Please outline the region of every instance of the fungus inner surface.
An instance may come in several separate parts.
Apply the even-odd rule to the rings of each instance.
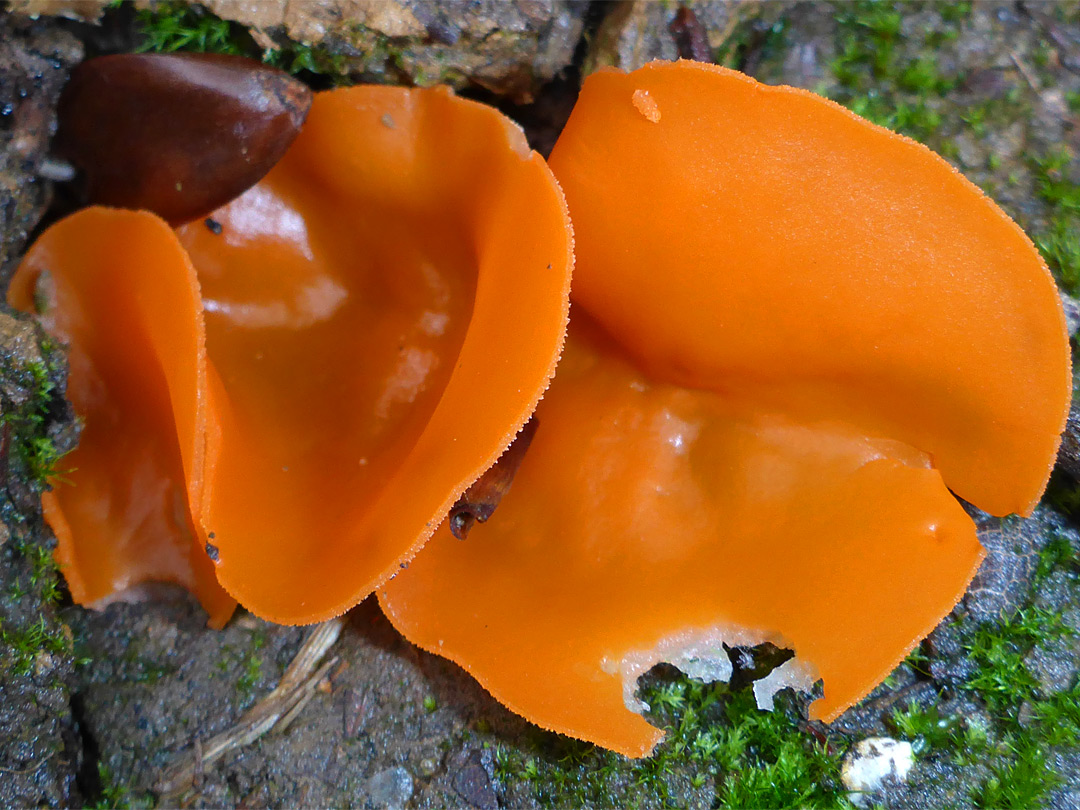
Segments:
[[[402,568],[462,494],[498,458],[529,418],[554,372],[568,320],[572,238],[564,199],[547,165],[528,148],[521,130],[492,107],[460,99],[441,89],[358,87],[319,94],[302,133],[267,177],[207,219],[173,231],[153,214],[90,207],[52,226],[34,245],[12,282],[11,303],[32,312],[39,279],[51,278],[54,295],[44,316],[47,328],[71,345],[71,398],[87,429],[72,459],[74,487],[62,482],[44,501],[74,598],[85,605],[147,580],[177,581],[195,591],[218,625],[239,601],[264,618],[286,623],[318,622],[347,610]]]

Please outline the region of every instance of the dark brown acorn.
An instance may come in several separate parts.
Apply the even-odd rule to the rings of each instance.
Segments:
[[[310,89],[283,72],[244,57],[204,54],[125,54],[88,59],[75,70],[60,99],[56,151],[84,173],[89,203],[153,211],[174,225],[201,218],[253,186],[279,160],[298,133],[313,100]]]

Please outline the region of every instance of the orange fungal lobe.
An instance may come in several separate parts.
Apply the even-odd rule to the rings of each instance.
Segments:
[[[73,470],[43,500],[44,513],[58,540],[57,557],[74,600],[83,604],[101,604],[150,580],[182,584],[198,596],[215,627],[225,624],[236,603],[217,583],[197,516],[204,480],[208,420],[214,419],[206,404],[207,369],[198,285],[191,263],[166,223],[148,213],[96,208],[79,212],[51,227],[27,253],[8,290],[9,303],[25,311],[35,311],[35,301],[45,303],[39,316],[50,333],[68,345],[70,372],[67,394],[84,425],[78,447],[64,461]]]
[[[830,721],[868,692],[957,604],[983,556],[973,524],[951,491],[994,513],[1030,512],[1045,486],[1071,395],[1068,343],[1054,282],[1030,241],[992,202],[933,153],[805,91],[767,87],[733,71],[696,63],[654,63],[634,72],[602,71],[590,76],[550,160],[574,218],[577,256],[574,320],[558,375],[536,413],[542,426],[497,514],[460,544],[441,531],[409,569],[379,592],[392,623],[417,644],[458,661],[509,707],[543,726],[637,757],[649,753],[662,734],[637,714],[636,678],[661,660],[700,677],[725,680],[733,670],[723,647],[770,641],[796,655],[754,686],[762,707],[783,684],[807,688],[821,678],[825,694],[810,707],[812,717]]]

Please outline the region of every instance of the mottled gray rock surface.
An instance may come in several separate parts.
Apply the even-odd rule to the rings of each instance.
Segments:
[[[68,806],[81,802],[75,778],[81,764],[83,747],[72,715],[70,683],[73,676],[72,634],[57,617],[56,602],[59,598],[56,567],[51,560],[52,537],[40,520],[40,474],[56,453],[70,449],[75,439],[69,411],[62,398],[67,373],[64,357],[27,318],[14,316],[0,305],[0,806]],[[0,11],[0,285],[4,281],[45,209],[49,196],[48,184],[36,177],[52,132],[56,99],[69,68],[81,58],[82,48],[77,39],[51,26],[18,21]]]
[[[588,3],[583,0],[337,0],[298,2],[286,0],[205,0],[202,6],[219,17],[245,27],[260,48],[271,52],[300,45],[315,49],[320,66],[357,80],[426,85],[445,84],[458,88],[478,86],[520,102],[530,101],[539,89],[570,64],[582,32]],[[109,0],[11,0],[14,10],[27,14],[60,14],[82,20],[100,21]],[[137,7],[155,9],[167,4],[138,0]]]
[[[48,24],[20,20],[0,11],[0,285],[5,287],[12,261],[21,253],[30,232],[36,225],[48,201],[49,186],[36,176],[55,128],[54,108],[69,68],[82,59],[82,46],[74,37]]]
[[[68,409],[62,398],[67,369],[61,352],[45,340],[42,331],[27,319],[0,309],[0,596],[0,805],[8,807],[31,806],[64,806],[80,802],[75,777],[81,764],[82,746],[72,715],[70,685],[73,677],[72,632],[57,616],[58,572],[51,559],[52,537],[41,521],[38,444],[46,440],[59,451],[70,449],[74,441]]]

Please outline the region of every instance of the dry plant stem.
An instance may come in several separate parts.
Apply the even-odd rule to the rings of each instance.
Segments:
[[[197,741],[192,753],[183,755],[158,784],[157,789],[161,796],[176,796],[191,788],[207,767],[226,754],[253,742],[276,726],[283,730],[299,713],[309,700],[316,686],[338,662],[337,656],[332,658],[320,667],[319,663],[338,638],[345,623],[344,617],[337,617],[315,627],[285,672],[276,688],[262,700],[245,713],[234,726],[205,742]]]
[[[1031,70],[1022,60],[1015,50],[1009,52],[1010,57],[1025,80],[1034,93],[1040,93],[1039,84]]]

